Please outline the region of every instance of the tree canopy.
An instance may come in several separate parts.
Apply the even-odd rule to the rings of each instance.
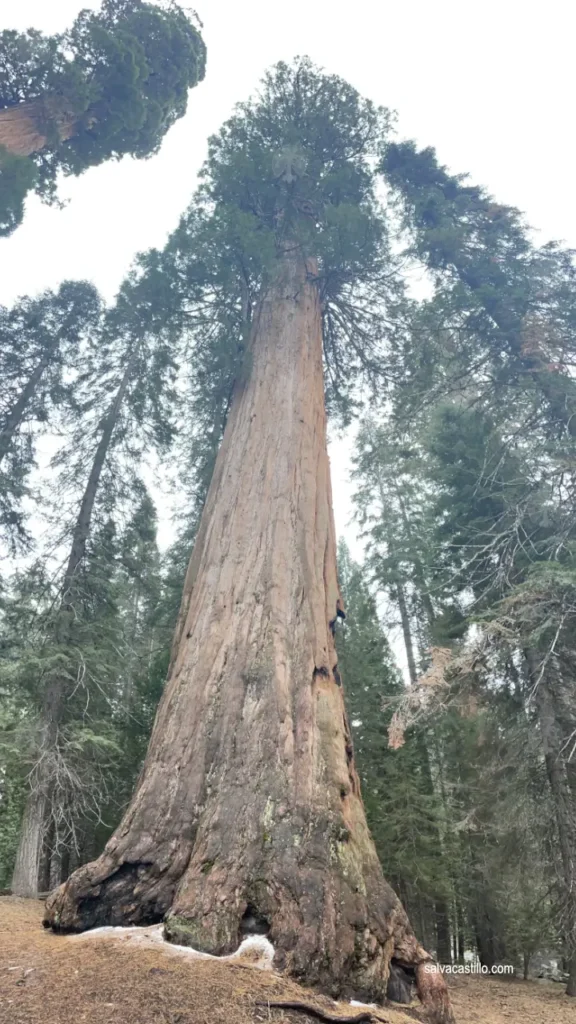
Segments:
[[[99,854],[124,810],[143,760],[157,702],[161,697],[187,561],[234,398],[252,381],[251,328],[283,253],[297,251],[320,295],[324,334],[324,378],[330,410],[341,424],[356,417],[353,476],[356,514],[366,547],[365,564],[354,564],[343,545],[338,558],[347,620],[333,623],[341,673],[367,812],[379,855],[426,943],[444,961],[477,955],[487,967],[503,958],[529,969],[531,955],[546,946],[563,956],[576,994],[576,877],[574,622],[576,604],[574,252],[555,243],[539,245],[518,211],[498,203],[486,190],[441,166],[433,150],[391,140],[390,115],[304,58],[271,68],[255,98],[241,104],[211,141],[196,193],[164,249],[141,254],[109,310],[87,283],[73,282],[0,311],[0,522],[7,537],[28,540],[33,560],[6,576],[0,596],[0,859],[0,885],[10,877],[30,775],[39,761],[39,738],[47,688],[56,680],[60,704],[52,760],[52,794],[40,861],[41,877],[54,884]],[[76,135],[51,141],[31,156],[4,155],[3,188],[22,188],[32,167],[38,189],[49,189],[59,167],[68,174],[125,151],[146,156],[186,101],[178,62],[154,69],[141,34],[155,39],[153,53],[193,52],[197,79],[203,72],[203,47],[193,25],[173,7],[109,1],[98,15],[83,13],[68,37],[6,34],[5,111],[51,97],[83,97]],[[155,472],[164,490],[178,462],[179,535],[167,553],[158,550],[147,450],[161,453]],[[38,438],[55,430],[59,438],[50,481],[34,470]],[[430,293],[422,300],[411,297],[406,267],[425,271]],[[49,539],[29,536],[37,516],[51,527]],[[259,692],[259,666],[244,678],[246,692]],[[316,682],[328,686],[332,663],[313,669]],[[82,76],[87,68],[99,69],[91,91]]]
[[[186,113],[188,91],[205,77],[205,47],[198,28],[184,8],[171,0],[156,5],[139,0],[105,0],[98,12],[83,9],[68,32],[49,37],[31,28],[26,34],[7,29],[0,34],[0,233],[9,234],[22,219],[24,196],[33,187],[43,198],[54,198],[58,173],[79,175],[89,167],[126,155],[142,159],[157,152],[169,127]]]

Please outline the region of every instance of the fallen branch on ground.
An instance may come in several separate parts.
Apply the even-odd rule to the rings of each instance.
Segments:
[[[346,1016],[333,1014],[316,1006],[302,1002],[294,1001],[263,1001],[255,1003],[256,1006],[263,1007],[289,1009],[299,1011],[316,1017],[331,1024],[355,1024],[365,1022],[372,1024],[379,1020],[371,1011],[365,1011],[358,1014]]]

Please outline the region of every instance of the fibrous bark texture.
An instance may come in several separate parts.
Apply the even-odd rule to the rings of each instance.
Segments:
[[[50,143],[69,139],[77,129],[77,118],[60,98],[50,96],[0,109],[0,145],[13,155],[25,157],[42,150]]]
[[[165,917],[167,938],[217,955],[232,953],[247,929],[265,930],[276,948],[276,965],[332,994],[383,999],[392,958],[415,971],[418,990],[436,1022],[452,1021],[442,977],[422,969],[431,959],[415,938],[400,902],[385,881],[365,819],[333,639],[334,624],[342,608],[338,588],[324,403],[320,303],[312,265],[295,252],[284,251],[257,310],[249,347],[249,366],[237,387],[186,580],[167,684],[157,715],[147,758],[130,808],[99,860],[80,869],[47,902],[46,923],[62,930],[79,930],[105,924],[150,923]]]

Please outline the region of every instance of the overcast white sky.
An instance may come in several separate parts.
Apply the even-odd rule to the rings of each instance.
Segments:
[[[576,8],[572,0],[482,0],[360,0],[344,4],[331,0],[194,0],[203,23],[208,52],[207,78],[190,96],[188,115],[173,127],[158,155],[149,161],[125,160],[90,170],[80,178],[62,183],[61,194],[70,200],[66,210],[48,209],[33,199],[28,205],[25,222],[12,238],[0,241],[0,303],[56,285],[64,278],[89,278],[111,300],[136,251],[161,245],[189,201],[205,153],[207,136],[217,129],[235,102],[248,96],[269,64],[304,53],[329,71],[340,74],[366,96],[398,112],[398,134],[436,147],[440,160],[454,172],[469,171],[474,182],[485,185],[501,201],[521,208],[544,241],[555,237],[576,246],[574,109]],[[49,33],[65,29],[83,7],[99,7],[97,0],[0,0],[0,28],[26,29],[31,26]],[[347,526],[350,511],[346,442],[331,444],[337,530],[354,537]]]

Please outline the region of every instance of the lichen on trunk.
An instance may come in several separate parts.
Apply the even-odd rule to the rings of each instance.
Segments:
[[[332,994],[383,1000],[391,958],[414,970],[420,994],[438,1023],[452,1021],[442,977],[420,969],[431,959],[416,940],[403,909],[384,878],[366,822],[334,646],[334,623],[342,607],[338,587],[323,386],[321,311],[314,266],[295,249],[282,251],[257,309],[250,339],[250,373],[237,386],[187,576],[167,682],[136,793],[124,818],[99,860],[80,868],[47,902],[46,923],[59,930],[80,930],[104,924],[150,923],[165,917],[167,938],[217,955],[236,949],[250,919],[267,932],[276,949],[276,965]]]

